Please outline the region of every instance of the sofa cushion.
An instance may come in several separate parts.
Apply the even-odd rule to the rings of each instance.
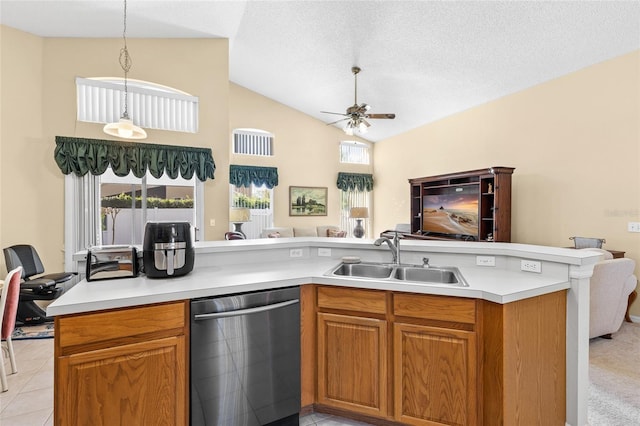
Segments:
[[[267,238],[270,234],[279,233],[281,238],[289,238],[294,237],[294,235],[293,228],[289,227],[276,227],[272,228],[265,228],[261,233],[261,237],[263,238]]]
[[[294,226],[293,231],[295,237],[317,237],[318,235],[317,231],[315,227],[295,227]]]

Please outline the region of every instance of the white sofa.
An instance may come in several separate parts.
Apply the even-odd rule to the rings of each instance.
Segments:
[[[597,251],[603,255],[603,259],[594,265],[593,275],[590,281],[590,317],[589,338],[602,337],[611,338],[611,334],[617,332],[620,328],[624,319],[628,303],[629,296],[637,286],[637,279],[634,274],[635,264],[634,259],[624,258],[613,259],[611,254],[605,250],[591,249],[583,249]]]
[[[261,238],[279,238],[302,237],[329,237],[329,231],[338,235],[330,235],[333,237],[346,237],[346,232],[341,232],[340,227],[328,225],[330,226],[300,227],[277,227],[264,229],[261,234]]]

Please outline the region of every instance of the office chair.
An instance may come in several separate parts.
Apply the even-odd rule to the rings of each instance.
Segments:
[[[35,300],[54,300],[63,293],[63,288],[57,285],[68,281],[77,273],[71,272],[62,272],[39,275],[44,273],[44,267],[40,258],[34,247],[30,245],[15,245],[3,249],[7,270],[12,270],[18,267],[22,267],[21,277],[23,281],[20,286],[20,300],[18,305],[17,320],[24,324],[39,324],[52,320],[41,307],[36,304]]]

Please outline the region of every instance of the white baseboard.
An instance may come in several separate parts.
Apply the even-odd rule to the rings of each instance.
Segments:
[[[638,316],[630,315],[630,318],[633,323],[640,323],[640,316]]]

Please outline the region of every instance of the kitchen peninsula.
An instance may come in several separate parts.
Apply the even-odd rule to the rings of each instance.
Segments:
[[[401,335],[419,345],[420,328],[442,338],[442,325],[448,325],[464,348],[464,359],[474,364],[465,370],[466,380],[453,387],[473,403],[471,411],[455,414],[465,424],[488,424],[485,418],[502,419],[503,424],[518,424],[517,419],[548,413],[549,395],[565,408],[556,424],[585,425],[587,416],[589,290],[588,283],[598,253],[519,244],[499,243],[402,240],[401,244],[402,262],[420,265],[425,256],[433,266],[456,266],[468,283],[467,287],[393,280],[363,279],[327,275],[343,256],[359,256],[363,261],[390,262],[391,254],[387,248],[373,246],[372,241],[328,238],[286,238],[195,243],[195,268],[189,275],[168,279],[137,278],[91,282],[82,281],[48,307],[47,314],[56,317],[55,424],[69,424],[99,415],[86,407],[101,407],[100,385],[86,390],[72,383],[80,379],[76,366],[99,365],[91,379],[107,374],[110,361],[124,359],[139,348],[153,354],[153,362],[173,367],[173,376],[157,378],[159,385],[169,383],[180,392],[172,392],[171,409],[163,408],[162,417],[178,424],[188,422],[188,300],[202,297],[292,286],[302,286],[302,407],[332,408],[343,413],[356,413],[393,422],[419,424],[417,411],[404,410],[399,394],[410,385],[388,367],[388,358],[379,362],[382,394],[376,394],[377,404],[345,402],[336,398],[327,363],[318,357],[335,355],[324,351],[332,335],[322,332],[321,324],[334,325],[338,319],[368,330],[380,330],[375,339],[366,342],[377,345],[381,357],[395,352],[394,366],[400,369],[415,364],[416,356],[405,352],[409,365],[400,364],[398,340]],[[539,262],[541,273],[521,271],[521,260]],[[561,355],[565,362],[554,371],[548,364]],[[152,402],[141,394],[132,405]],[[371,303],[350,303],[354,296],[358,300],[368,296]],[[482,397],[484,393],[500,399],[492,403]],[[532,351],[539,344],[554,351]],[[123,417],[136,410],[121,408]],[[439,316],[443,313],[454,313],[450,319]],[[94,400],[83,396],[91,389]],[[559,321],[553,316],[562,315],[567,322]],[[494,387],[491,378],[503,381]],[[557,388],[540,388],[548,383]]]

